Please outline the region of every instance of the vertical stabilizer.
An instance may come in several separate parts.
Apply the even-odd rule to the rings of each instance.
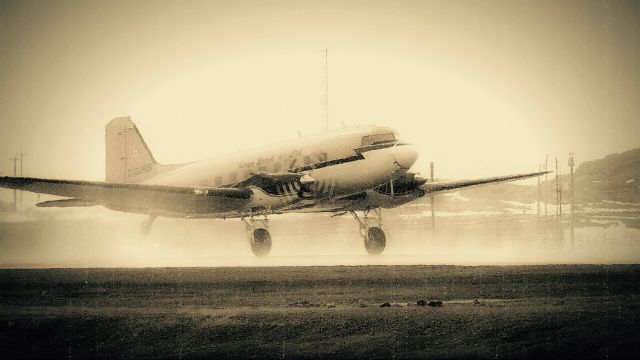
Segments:
[[[146,180],[158,174],[161,166],[156,162],[134,123],[133,123],[129,117],[118,117],[109,122],[105,128],[106,132],[105,138],[106,150],[106,181],[117,183],[138,183]]]

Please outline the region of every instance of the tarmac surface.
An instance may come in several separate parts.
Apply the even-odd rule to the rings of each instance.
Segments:
[[[640,351],[640,265],[543,265],[539,266],[353,266],[85,269],[0,269],[0,358],[10,358],[347,358],[586,358],[595,359],[636,358]]]

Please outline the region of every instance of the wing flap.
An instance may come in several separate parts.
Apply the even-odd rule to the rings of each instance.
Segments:
[[[80,199],[71,198],[69,199],[55,200],[40,202],[35,205],[38,207],[86,207],[95,206],[96,204],[92,202]]]
[[[547,170],[542,172],[538,172],[495,177],[478,179],[452,181],[432,182],[425,183],[422,188],[427,194],[432,193],[452,191],[460,188],[473,187],[496,183],[512,181],[525,179],[543,175],[549,173]]]

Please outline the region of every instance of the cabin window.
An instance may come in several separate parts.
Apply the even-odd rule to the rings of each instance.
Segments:
[[[234,172],[229,175],[229,183],[232,184],[237,182],[237,173]]]
[[[362,139],[362,146],[368,146],[383,143],[391,142],[396,141],[396,137],[394,133],[389,133],[387,134],[379,134],[364,136]]]
[[[214,182],[215,186],[221,186],[222,184],[222,177],[219,176],[215,178]]]

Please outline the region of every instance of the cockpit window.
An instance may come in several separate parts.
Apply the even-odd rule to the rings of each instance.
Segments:
[[[362,146],[368,146],[377,144],[382,143],[393,142],[397,140],[395,134],[393,133],[389,133],[385,134],[377,134],[365,136],[362,139]]]

